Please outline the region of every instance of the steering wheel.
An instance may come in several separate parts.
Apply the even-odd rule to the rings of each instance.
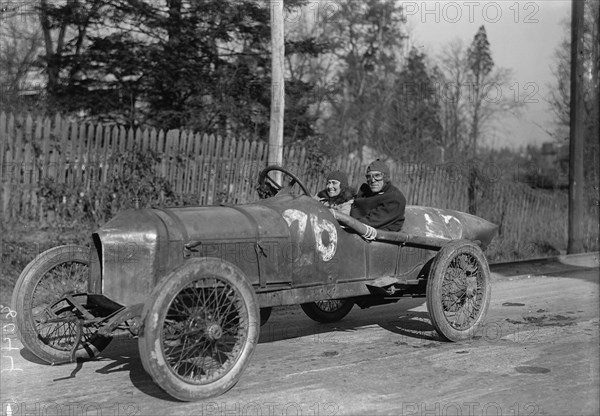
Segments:
[[[258,185],[257,190],[261,199],[268,198],[274,196],[286,188],[287,193],[296,183],[300,187],[304,194],[310,197],[310,193],[302,181],[295,175],[282,167],[275,165],[267,167],[260,172],[258,180]],[[273,171],[279,171],[291,178],[288,184],[285,186],[280,185],[272,178],[268,174]]]

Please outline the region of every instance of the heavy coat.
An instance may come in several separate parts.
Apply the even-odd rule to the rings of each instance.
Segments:
[[[366,183],[361,186],[354,200],[350,213],[351,216],[366,224],[378,229],[392,231],[400,231],[404,222],[404,215],[406,203],[406,199],[402,192],[389,182],[384,185],[381,191],[374,194]]]

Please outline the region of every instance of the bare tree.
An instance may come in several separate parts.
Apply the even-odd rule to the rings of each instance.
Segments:
[[[521,98],[506,93],[512,88],[510,81],[512,74],[512,70],[498,66],[494,70],[484,71],[480,68],[478,77],[473,70],[473,58],[469,61],[469,51],[460,40],[452,40],[438,57],[437,78],[441,109],[440,119],[443,127],[443,137],[442,144],[449,159],[471,159],[475,157],[482,140],[494,125],[494,121],[504,114],[512,112],[525,104]]]
[[[480,29],[471,45],[468,49],[459,41],[452,41],[441,55],[439,59],[438,75],[439,81],[441,121],[443,128],[443,138],[442,143],[449,160],[466,162],[469,180],[469,213],[476,213],[479,182],[479,169],[482,162],[476,158],[482,141],[497,119],[503,114],[511,112],[525,103],[505,92],[511,89],[510,81],[511,73],[509,69],[498,67],[494,69],[489,44],[486,39],[484,29]]]
[[[458,38],[448,44],[438,59],[437,81],[441,107],[440,108],[441,114],[440,119],[443,127],[442,140],[442,145],[449,160],[453,160],[464,155],[468,148],[468,124],[466,110],[467,103],[463,93],[464,86],[467,82],[467,64],[464,44]]]
[[[32,89],[39,90],[38,86],[33,79],[35,75],[35,63],[42,44],[41,32],[35,14],[30,10],[20,8],[13,10],[7,10],[3,13],[0,28],[0,105],[3,110],[16,112],[27,110],[30,103],[23,97]]]

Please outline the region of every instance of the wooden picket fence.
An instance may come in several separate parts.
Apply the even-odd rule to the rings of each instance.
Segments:
[[[88,189],[106,181],[111,175],[121,172],[122,166],[110,166],[111,155],[134,150],[142,151],[151,150],[162,156],[155,169],[169,181],[176,193],[190,196],[199,205],[209,205],[221,202],[242,203],[255,201],[259,197],[255,189],[258,174],[267,164],[268,144],[262,141],[241,140],[204,135],[182,130],[127,129],[117,126],[82,123],[57,115],[52,118],[46,118],[0,113],[0,158],[2,169],[1,207],[4,221],[45,221],[47,210],[44,199],[39,195],[40,183],[49,177],[57,183],[63,183]],[[512,240],[531,239],[547,240],[561,245],[566,239],[566,215],[567,201],[565,193],[536,191],[522,184],[483,179],[477,189],[477,215],[501,225],[501,232]],[[459,175],[443,166],[433,166],[390,163],[395,184],[405,193],[409,204],[433,206],[468,211],[467,193],[468,183],[467,175]],[[359,158],[342,155],[317,161],[309,157],[306,148],[297,145],[284,147],[283,165],[302,179],[310,190],[315,193],[324,186],[324,173],[337,168],[348,173],[351,185],[357,186],[362,182],[366,163]],[[592,219],[589,238],[597,242],[597,219]],[[591,209],[589,215],[597,217],[597,210]]]
[[[128,130],[122,127],[98,124],[80,123],[66,119],[57,114],[53,119],[0,113],[0,155],[2,163],[2,211],[5,220],[23,219],[29,221],[40,220],[45,215],[44,201],[37,195],[41,181],[48,178],[60,183],[88,188],[107,181],[109,175],[121,173],[122,166],[110,166],[111,156],[118,152],[151,150],[163,155],[156,168],[170,183],[177,194],[194,195],[198,204],[207,205],[219,202],[240,203],[250,202],[258,198],[255,188],[258,174],[267,164],[268,145],[262,141],[237,140],[176,130]],[[392,171],[411,203],[465,208],[463,181],[445,180],[443,171],[417,170],[409,166],[392,166]],[[284,147],[284,166],[304,180],[308,188],[316,193],[324,184],[324,173],[337,168],[348,173],[351,183],[358,187],[364,175],[364,165],[359,158],[339,157],[335,159],[327,158],[317,162],[309,160],[306,148],[297,145]]]
[[[82,185],[88,189],[100,183],[106,182],[109,176],[122,173],[122,166],[111,166],[111,156],[128,151],[140,151],[151,150],[162,155],[156,169],[172,185],[173,191],[179,194],[193,195],[196,202],[201,205],[210,205],[218,202],[243,203],[258,199],[255,189],[258,172],[267,165],[267,144],[262,141],[238,140],[177,130],[128,130],[122,127],[98,124],[80,123],[66,119],[57,114],[53,119],[0,113],[0,159],[2,163],[2,211],[5,221],[20,219],[30,221],[41,220],[45,214],[44,203],[38,193],[41,182],[47,178],[61,184]],[[310,189],[316,189],[322,179],[318,173],[329,170],[329,166],[310,166],[306,150],[300,146],[289,146],[284,149],[284,165],[291,171],[302,177]],[[360,169],[360,161],[341,161],[335,166],[354,171]]]

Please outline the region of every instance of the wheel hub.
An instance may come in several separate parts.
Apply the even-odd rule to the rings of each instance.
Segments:
[[[471,298],[475,297],[475,296],[477,292],[477,283],[476,278],[472,277],[468,279],[466,291],[465,293],[467,297]]]
[[[216,323],[212,323],[207,326],[206,333],[209,339],[214,340],[212,341],[217,340],[221,338],[223,334],[223,333],[222,329],[220,325]]]

